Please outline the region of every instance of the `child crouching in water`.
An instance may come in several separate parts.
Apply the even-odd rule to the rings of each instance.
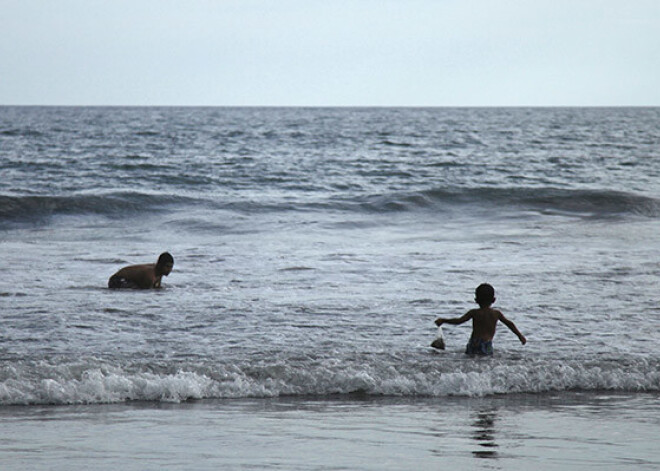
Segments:
[[[493,350],[492,341],[495,334],[497,322],[501,320],[512,332],[516,334],[522,344],[526,344],[526,338],[522,335],[513,322],[508,319],[498,310],[492,308],[491,305],[496,301],[494,288],[488,284],[482,284],[475,289],[475,301],[481,306],[477,309],[472,309],[462,316],[457,318],[440,318],[436,319],[435,324],[439,326],[443,324],[449,324],[458,325],[472,319],[473,323],[473,328],[471,337],[466,348],[466,354],[489,355],[493,355]]]

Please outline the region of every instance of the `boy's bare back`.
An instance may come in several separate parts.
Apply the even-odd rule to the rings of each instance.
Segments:
[[[156,264],[142,264],[138,265],[133,265],[125,267],[119,270],[111,279],[124,279],[127,285],[132,285],[136,288],[146,289],[159,287],[161,277],[156,275]]]
[[[471,310],[466,314],[472,318],[473,326],[472,337],[481,339],[485,341],[492,341],[495,335],[497,323],[503,315],[500,311],[489,307],[475,309]]]

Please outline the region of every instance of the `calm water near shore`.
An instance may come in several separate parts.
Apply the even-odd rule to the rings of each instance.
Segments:
[[[655,445],[660,424],[658,394],[556,393],[540,395],[516,395],[480,398],[391,398],[369,399],[295,398],[212,400],[184,404],[144,403],[55,407],[7,408],[0,409],[0,465],[4,469],[86,469],[109,470],[180,469],[409,470],[429,468],[519,470],[533,468],[543,470],[622,469],[651,470],[660,467],[660,456]]]

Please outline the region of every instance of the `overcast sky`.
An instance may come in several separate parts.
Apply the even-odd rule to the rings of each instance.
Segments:
[[[0,105],[352,105],[467,106],[660,105],[660,0],[154,0],[0,0]]]

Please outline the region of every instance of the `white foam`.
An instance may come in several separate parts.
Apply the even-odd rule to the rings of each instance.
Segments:
[[[160,372],[154,367],[127,365],[123,367],[104,365],[95,360],[87,363],[51,364],[45,362],[16,364],[2,369],[0,379],[0,405],[114,403],[128,401],[178,402],[192,399],[326,395],[358,393],[377,396],[480,396],[496,394],[527,393],[572,390],[660,391],[660,361],[634,360],[625,362],[535,361],[510,361],[487,359],[449,361],[436,366],[412,363],[408,360],[383,362],[381,358],[371,362],[355,361],[341,361],[230,365],[208,365],[203,368],[186,365]]]

